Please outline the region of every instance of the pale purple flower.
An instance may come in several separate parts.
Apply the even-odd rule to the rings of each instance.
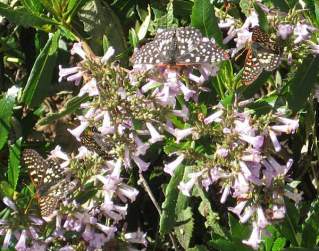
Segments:
[[[93,236],[92,241],[91,239],[89,243],[90,247],[94,248],[94,250],[99,249],[101,249],[108,240],[106,236],[103,234],[98,233],[94,233]]]
[[[25,251],[26,249],[26,230],[22,230],[22,232],[17,243],[16,242],[15,249],[18,251]]]
[[[223,110],[219,110],[215,112],[204,119],[204,123],[207,124],[209,124],[213,122],[220,122],[221,120],[221,118],[220,118],[223,114]]]
[[[243,121],[242,121],[238,119],[237,118],[234,122],[235,126],[235,130],[236,132],[252,136],[255,136],[255,132],[254,128],[252,128],[250,124],[250,121],[249,116],[248,118],[246,114],[239,114],[246,117],[245,118]]]
[[[111,199],[107,196],[104,196],[104,201],[101,205],[101,211],[106,215],[111,218],[116,222],[118,222],[124,218],[126,218],[125,217],[127,213],[127,204],[124,206],[115,205]]]
[[[244,141],[252,145],[254,148],[259,149],[263,146],[264,141],[264,137],[262,135],[256,136],[252,136],[244,134],[239,134],[239,138]]]
[[[98,131],[100,131],[102,135],[111,134],[113,134],[115,130],[114,126],[112,126],[111,122],[111,118],[109,113],[108,111],[104,111],[103,114],[103,119],[102,126],[98,128]]]
[[[3,203],[14,211],[17,211],[17,208],[15,204],[10,198],[6,197],[3,198]]]
[[[241,169],[241,171],[245,178],[254,184],[258,186],[262,185],[262,184],[259,178],[258,178],[261,166],[259,163],[248,163],[247,161],[247,165],[244,161],[239,161],[239,165]],[[247,166],[248,164],[249,166],[249,167]]]
[[[228,209],[231,213],[232,212],[236,215],[238,216],[236,217],[240,217],[241,214],[248,201],[246,200],[242,200],[244,201],[240,201],[235,207],[228,207]]]
[[[134,138],[135,143],[136,145],[136,149],[135,154],[136,156],[145,155],[146,151],[149,149],[150,145],[147,143],[142,142],[142,141],[139,137],[135,135]]]
[[[231,189],[230,185],[226,185],[223,189],[223,191],[220,201],[220,203],[224,204],[226,202],[227,198],[230,193],[230,187]]]
[[[291,133],[295,133],[299,126],[299,122],[298,119],[291,119],[283,117],[277,117],[277,120],[286,126],[287,127],[273,126],[272,125],[272,129],[276,130],[280,132]]]
[[[257,226],[262,229],[266,227],[266,226],[270,224],[266,218],[263,210],[261,206],[260,205],[257,209]]]
[[[176,116],[181,117],[184,121],[184,122],[188,120],[189,118],[189,111],[187,107],[188,106],[183,105],[182,108],[182,110],[172,110],[172,114],[174,114]]]
[[[180,83],[180,87],[182,92],[183,92],[184,98],[186,101],[190,101],[188,100],[193,97],[196,93],[196,91],[190,89],[185,85],[182,83]]]
[[[147,170],[149,166],[151,164],[148,162],[143,161],[142,159],[137,156],[132,156],[132,158],[135,163],[138,167],[140,172],[148,171]]]
[[[70,52],[72,55],[76,54],[80,56],[82,59],[86,59],[86,54],[82,47],[82,43],[80,42],[76,43],[74,43],[72,48]]]
[[[199,76],[197,76],[191,73],[189,73],[188,78],[194,82],[198,84],[201,84],[205,82],[206,80],[204,76],[203,75]]]
[[[84,146],[79,147],[77,150],[78,150],[78,154],[74,157],[77,159],[84,159],[89,155],[90,155],[91,152]]]
[[[185,155],[184,154],[180,154],[175,160],[169,163],[164,165],[164,172],[165,172],[171,175],[172,177],[173,175],[175,170],[183,161],[185,157]]]
[[[4,250],[8,249],[12,235],[12,229],[8,229],[5,236],[2,247],[2,250]]]
[[[64,68],[60,65],[59,66],[59,77],[58,81],[61,82],[64,77],[67,77],[67,81],[71,82],[74,81],[75,83],[75,85],[79,85],[81,81],[83,76],[83,72],[82,72],[80,67],[76,67]]]
[[[25,250],[28,251],[46,251],[47,249],[47,245],[45,243],[41,243],[36,241],[33,241],[32,244],[33,245]]]
[[[180,129],[176,128],[175,127],[173,135],[176,137],[176,142],[178,143],[183,139],[188,136],[192,134],[193,130],[193,128]]]
[[[299,43],[310,38],[312,32],[316,30],[315,28],[307,24],[297,23],[294,29],[294,34],[296,37],[294,41],[295,44]]]
[[[260,163],[262,159],[261,152],[259,150],[252,148],[248,148],[244,153],[244,154],[241,158],[241,160],[248,162],[253,162]]]
[[[127,185],[123,183],[118,187],[117,192],[117,194],[120,199],[125,203],[127,202],[127,199],[129,199],[131,203],[135,200],[139,192],[138,190],[133,187]]]
[[[190,192],[194,185],[197,181],[198,179],[202,174],[202,172],[194,172],[196,173],[192,173],[188,174],[188,177],[191,179],[185,183],[183,181],[178,185],[178,189],[186,196],[190,197]]]
[[[88,93],[89,96],[97,96],[99,95],[99,91],[97,87],[97,82],[95,78],[92,78],[92,79],[83,85],[79,92],[78,96],[80,96],[80,97],[87,93]]]
[[[155,87],[158,87],[160,85],[157,81],[150,79],[148,83],[147,81],[147,83],[143,85],[141,89],[142,93],[146,93],[147,92]]]
[[[254,11],[252,11],[248,17],[246,19],[242,27],[243,28],[254,27],[259,25],[259,21],[258,14]]]
[[[313,53],[317,55],[319,55],[319,44],[314,44],[310,45],[310,48],[312,52]]]
[[[218,147],[217,151],[216,149],[216,153],[219,157],[226,158],[228,156],[229,152],[229,150],[227,148],[223,147]]]
[[[284,218],[286,213],[286,209],[284,205],[280,205],[280,206],[275,204],[274,206],[273,204],[272,210],[271,219],[275,220],[282,219]]]
[[[233,197],[245,198],[250,189],[249,183],[248,182],[242,173],[238,173],[238,174],[232,187],[234,191],[233,192]]]
[[[115,51],[113,47],[109,47],[101,59],[101,63],[104,64],[106,64],[113,55],[114,55]]]
[[[251,41],[252,36],[252,32],[251,32],[247,29],[240,29],[237,33],[237,38],[234,39],[234,40],[236,43],[236,51],[240,50],[241,49],[245,46],[247,42]]]
[[[142,244],[145,246],[147,246],[146,233],[142,232],[139,228],[138,231],[130,233],[126,233],[124,236],[125,240],[129,242],[129,243],[133,243]]]
[[[285,40],[292,34],[293,30],[293,26],[289,24],[279,24],[278,26],[278,30],[277,35],[281,37],[284,41]]]
[[[151,137],[149,140],[150,143],[153,144],[159,141],[162,141],[164,137],[163,135],[159,134],[159,133],[156,129],[152,124],[153,123],[148,122],[147,121],[146,126],[150,133]]]
[[[261,232],[259,228],[255,222],[253,224],[253,230],[251,234],[251,235],[248,240],[244,240],[241,242],[249,246],[255,250],[257,250],[261,241]]]
[[[174,96],[170,95],[170,90],[169,86],[165,85],[164,86],[160,92],[156,94],[156,100],[163,106],[170,106],[175,107],[175,105],[176,101]]]
[[[84,120],[81,121],[79,126],[73,129],[66,129],[78,140],[76,141],[80,141],[80,137],[81,135],[84,131],[89,125],[89,122]]]
[[[220,20],[218,24],[219,28],[228,28],[234,25],[235,24],[235,20],[232,18],[227,18],[223,20]]]
[[[302,194],[304,193],[300,192],[302,193],[293,192],[286,190],[285,189],[284,195],[288,198],[292,200],[296,203],[299,203],[302,199]]]
[[[64,161],[59,165],[63,168],[64,168],[68,166],[70,162],[70,158],[69,157],[66,153],[62,151],[61,146],[57,145],[50,153],[49,159],[50,158],[56,158],[61,159]]]
[[[107,242],[108,241],[114,238],[115,234],[117,230],[117,228],[112,226],[108,226],[98,223],[96,223],[95,226],[105,234],[106,234],[107,238]]]
[[[199,69],[198,69],[201,74],[201,75],[205,80],[206,81],[211,76],[216,76],[219,69],[219,67],[213,64],[203,63],[205,64],[201,64]]]
[[[281,145],[278,140],[276,135],[275,132],[274,132],[271,130],[267,131],[269,132],[269,135],[274,147],[276,152],[279,152],[281,149]]]
[[[281,165],[272,157],[270,155],[267,159],[268,162],[275,171],[277,176],[285,176],[290,169],[293,163],[293,160],[291,159],[288,160],[286,164],[287,165]]]
[[[68,245],[65,246],[59,249],[59,251],[75,251],[75,250],[72,246]]]
[[[67,231],[71,231],[80,232],[82,228],[82,222],[77,219],[70,216],[68,216],[63,225],[63,226]]]
[[[256,210],[257,209],[253,206],[247,206],[247,208],[246,206],[242,215],[240,215],[239,219],[241,223],[246,223],[251,217],[255,212]]]

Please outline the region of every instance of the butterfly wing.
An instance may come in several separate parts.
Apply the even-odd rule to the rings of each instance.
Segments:
[[[246,56],[244,68],[242,78],[242,80],[245,85],[249,85],[256,80],[263,70],[263,66],[260,63],[258,59],[254,54],[253,50],[250,48]]]
[[[29,173],[30,178],[36,189],[37,198],[41,213],[42,218],[48,221],[52,220],[52,219],[56,213],[56,210],[60,200],[64,198],[70,191],[71,187],[75,187],[74,182],[69,182],[68,179],[65,179],[65,169],[60,166],[55,160],[51,159],[45,160],[39,153],[34,150],[30,149],[26,149],[23,151],[22,158],[23,162],[27,168]]]
[[[257,58],[259,62],[266,71],[272,71],[276,69],[279,65],[281,60],[281,56],[278,54],[273,53],[269,52],[258,52],[257,54]]]
[[[207,38],[203,38],[199,30],[191,27],[186,27],[184,28],[179,28],[176,33],[177,45],[177,50],[176,63],[181,65],[186,64],[195,64],[212,63],[216,63],[220,61],[228,59],[229,57],[228,53],[221,49],[217,45]]]

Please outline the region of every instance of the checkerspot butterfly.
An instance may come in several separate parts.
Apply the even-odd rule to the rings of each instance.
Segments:
[[[267,71],[272,71],[276,69],[280,63],[281,59],[281,50],[277,42],[272,40],[269,35],[264,32],[258,26],[254,26],[256,27],[251,28],[252,36],[252,43],[250,47],[246,56],[244,68],[243,73],[242,80],[245,85],[248,85],[254,82],[264,70]]]
[[[188,65],[193,65],[206,63],[213,64],[230,58],[227,52],[217,46],[214,42],[207,38],[202,36],[201,32],[197,29],[190,27],[181,27],[179,28],[171,28],[163,30],[157,33],[153,41],[146,44],[136,51],[131,59],[134,64],[149,64],[162,66],[171,65],[181,66]]]
[[[42,218],[47,221],[51,221],[56,214],[59,203],[63,199],[72,191],[75,189],[76,183],[75,181],[70,181],[65,169],[60,166],[55,160],[51,159],[45,160],[39,153],[34,150],[30,149],[25,149],[22,154],[22,158],[23,164],[27,167],[30,178],[36,190],[36,195],[40,209]]]

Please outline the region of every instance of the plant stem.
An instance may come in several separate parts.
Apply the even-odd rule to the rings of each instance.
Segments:
[[[161,211],[160,207],[155,198],[147,182],[142,174],[143,173],[139,173],[140,182],[141,182],[145,190],[150,198],[152,202],[159,214],[160,215],[161,215]],[[169,236],[174,247],[175,251],[178,251],[178,247],[177,242],[174,235],[171,233],[169,233]]]

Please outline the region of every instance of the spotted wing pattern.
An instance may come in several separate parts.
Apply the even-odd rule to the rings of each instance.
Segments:
[[[30,149],[24,149],[22,156],[22,160],[25,166],[27,167],[30,178],[36,189],[36,193],[41,213],[42,218],[47,221],[51,221],[54,216],[55,216],[57,208],[61,199],[65,198],[75,187],[75,183],[66,178],[66,173],[64,169],[55,161],[51,159],[45,160],[39,153],[34,150]]]
[[[242,80],[245,85],[248,85],[254,82],[264,70],[267,71],[272,71],[276,69],[279,65],[281,60],[281,54],[279,45],[275,42],[271,40],[269,36],[265,33],[258,27],[251,28],[252,34],[252,44],[248,51],[245,61]]]
[[[134,64],[172,65],[188,65],[208,63],[216,63],[220,61],[228,59],[229,57],[228,53],[220,48],[212,41],[205,37],[203,37],[199,30],[191,27],[182,27],[178,28],[173,28],[164,30],[157,33],[153,41],[146,44],[142,47],[133,55],[132,60]]]

